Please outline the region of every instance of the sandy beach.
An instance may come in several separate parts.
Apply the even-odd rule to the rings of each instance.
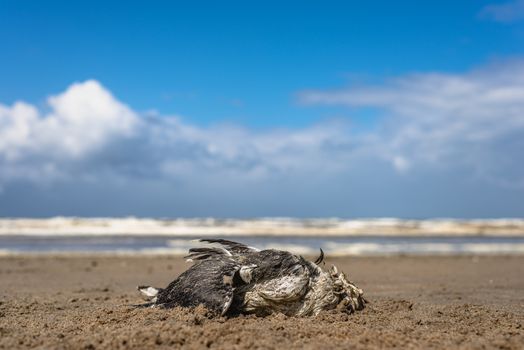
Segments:
[[[315,317],[299,319],[276,315],[264,318],[245,316],[230,319],[210,317],[205,309],[185,310],[134,309],[129,304],[142,302],[135,289],[138,284],[166,285],[188,266],[181,257],[66,257],[0,257],[0,349],[30,348],[52,349],[179,348],[217,348],[240,349],[249,348],[270,349],[274,348],[315,349],[348,348],[413,348],[524,349],[524,256],[401,257],[364,257],[327,259],[345,271],[362,288],[371,302],[365,310],[352,315],[331,311]]]

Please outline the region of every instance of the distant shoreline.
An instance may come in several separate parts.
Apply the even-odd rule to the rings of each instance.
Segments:
[[[312,237],[316,236],[329,237],[356,236],[502,236],[524,236],[524,219],[516,218],[492,219],[443,219],[409,220],[390,218],[364,219],[341,219],[337,218],[317,219],[273,218],[243,219],[219,219],[213,218],[179,219],[158,219],[129,217],[125,218],[95,218],[57,217],[48,219],[10,218],[0,219],[0,236],[76,236],[80,235],[97,236],[131,236],[142,235],[175,236],[295,236]]]

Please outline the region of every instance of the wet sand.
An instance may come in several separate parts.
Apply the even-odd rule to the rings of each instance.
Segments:
[[[332,311],[313,317],[299,319],[278,315],[262,318],[243,316],[231,319],[211,318],[205,309],[187,310],[134,309],[127,305],[142,302],[135,289],[138,284],[166,285],[189,265],[179,257],[0,257],[0,349],[29,348],[55,349],[182,348],[222,348],[233,349],[256,348],[328,349],[335,348],[473,348],[524,349],[524,256],[471,256],[467,257],[390,257],[326,259],[346,272],[364,291],[371,302],[365,310],[352,315]]]

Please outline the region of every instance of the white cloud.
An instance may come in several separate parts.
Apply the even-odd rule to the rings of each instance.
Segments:
[[[266,132],[257,132],[237,126],[218,126],[210,128],[202,128],[182,122],[179,117],[154,115],[140,116],[118,100],[98,82],[92,80],[81,83],[75,83],[63,93],[48,98],[49,112],[44,114],[35,107],[24,102],[17,102],[12,107],[0,105],[0,182],[24,178],[39,182],[53,181],[58,178],[94,178],[101,172],[123,177],[134,176],[161,177],[165,176],[190,179],[212,173],[219,176],[237,176],[245,180],[254,180],[278,174],[311,170],[321,166],[326,173],[340,167],[348,153],[340,150],[349,145],[350,139],[346,126],[332,123],[298,130],[274,130]]]
[[[14,159],[32,154],[56,155],[60,157],[80,157],[92,150],[102,147],[117,135],[130,136],[139,121],[137,115],[126,106],[119,102],[104,88],[96,81],[91,80],[86,82],[73,84],[62,94],[48,98],[48,104],[52,111],[43,116],[37,108],[24,102],[17,102],[11,107],[0,105],[0,153],[8,159]]]
[[[524,19],[524,0],[515,0],[507,2],[500,4],[494,4],[488,5],[483,8],[480,13],[481,16],[489,18],[499,22],[512,22]]]
[[[69,87],[65,93],[48,98],[48,103],[53,112],[41,119],[41,130],[37,131],[44,133],[42,143],[49,142],[60,148],[60,150],[74,156],[81,156],[89,151],[103,146],[115,136],[131,136],[139,123],[138,116],[126,106],[118,101],[104,88],[96,81],[92,80],[82,83],[76,83]]]
[[[93,151],[101,150],[116,139],[123,137],[131,137],[140,123],[139,117],[126,106],[118,101],[103,87],[97,81],[92,80],[71,85],[64,93],[48,98],[47,102],[50,108],[48,113],[41,113],[36,107],[24,102],[17,102],[11,107],[0,104],[0,182],[16,179],[28,178],[37,181],[75,174],[67,174],[67,164],[81,161]]]
[[[220,215],[405,215],[459,215],[454,209],[471,216],[519,212],[524,179],[524,61],[515,60],[488,66],[463,74],[426,73],[403,76],[379,85],[360,86],[328,91],[304,91],[300,96],[302,103],[370,107],[378,110],[383,116],[371,131],[354,133],[349,122],[327,122],[298,129],[276,129],[261,131],[233,125],[202,127],[188,123],[179,117],[137,113],[116,98],[96,80],[73,84],[63,93],[50,97],[45,111],[25,102],[17,102],[10,106],[0,105],[0,187],[4,187],[0,209],[4,213],[27,213],[30,207],[39,204],[34,199],[37,194],[43,203],[53,203],[57,211],[44,211],[39,206],[28,213],[123,215]],[[478,206],[486,198],[493,203],[488,206]],[[58,199],[49,199],[49,191]],[[87,199],[78,202],[77,195]],[[448,198],[455,198],[452,206]],[[410,200],[398,200],[410,196]]]
[[[415,74],[394,79],[382,85],[358,87],[329,91],[305,91],[299,97],[304,104],[344,105],[356,107],[372,107],[381,110],[386,118],[375,144],[376,152],[392,162],[397,169],[404,171],[413,166],[427,166],[453,168],[466,166],[472,169],[472,173],[501,183],[524,186],[524,166],[522,161],[524,132],[524,61],[508,61],[463,74],[449,74],[437,73]]]

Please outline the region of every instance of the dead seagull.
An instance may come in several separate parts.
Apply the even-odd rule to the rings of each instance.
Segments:
[[[290,316],[302,316],[317,315],[319,311],[340,308],[348,312],[363,309],[367,301],[363,295],[363,291],[354,285],[343,272],[339,272],[334,265],[326,272],[320,267],[324,257],[323,251],[314,263],[290,252],[273,249],[261,250],[228,240],[218,239],[202,239],[201,242],[207,242],[216,246],[190,249],[186,259],[195,263],[164,289],[147,286],[137,287],[146,297],[149,302],[139,306],[146,306],[170,308],[175,306],[195,307],[201,304],[213,312],[225,316],[253,313],[262,316],[277,312]]]

